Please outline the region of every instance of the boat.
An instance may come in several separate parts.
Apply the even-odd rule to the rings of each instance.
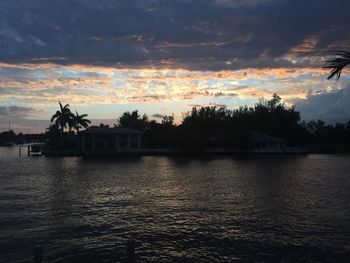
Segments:
[[[29,145],[28,152],[31,156],[41,156],[43,154],[43,150],[45,145],[42,143],[34,143],[36,144]]]

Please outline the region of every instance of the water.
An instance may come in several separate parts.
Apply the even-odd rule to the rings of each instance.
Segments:
[[[18,148],[0,148],[0,262],[30,262],[33,246],[42,245],[44,249],[44,259],[48,262],[124,262],[126,257],[126,242],[132,238],[136,243],[136,255],[138,262],[230,262],[234,261],[279,262],[312,261],[339,262],[350,262],[350,155],[319,155],[276,157],[255,157],[247,158],[227,157],[196,159],[157,157],[96,159],[70,158],[18,157]]]

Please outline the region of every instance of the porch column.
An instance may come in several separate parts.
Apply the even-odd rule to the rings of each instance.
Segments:
[[[81,149],[83,153],[85,150],[85,137],[83,132],[82,134],[82,142]]]
[[[92,150],[95,150],[96,148],[96,141],[95,134],[92,134]]]
[[[141,136],[142,135],[138,134],[138,150],[142,149],[141,148]]]
[[[118,135],[115,134],[114,137],[114,148],[115,152],[118,152]]]
[[[127,148],[130,149],[131,147],[130,135],[127,135]]]

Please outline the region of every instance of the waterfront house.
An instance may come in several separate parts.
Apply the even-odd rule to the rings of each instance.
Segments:
[[[254,132],[250,132],[251,141],[251,145],[254,151],[255,150],[261,150],[266,151],[264,150],[277,151],[287,149],[288,145],[288,140],[282,138],[271,136],[263,133],[252,131]]]
[[[105,127],[91,126],[91,127],[81,132],[80,139],[79,147],[82,154],[102,154],[106,153],[107,154],[129,152],[136,152],[140,151],[141,147],[141,138],[142,132],[134,129],[129,128],[109,127]]]

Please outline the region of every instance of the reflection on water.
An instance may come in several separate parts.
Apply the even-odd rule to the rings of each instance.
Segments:
[[[233,158],[228,157],[196,159],[157,157],[96,159],[68,158],[44,158],[18,157],[18,148],[0,148],[0,225],[0,262],[27,262],[33,247],[38,244],[43,245],[47,262],[118,262],[125,258],[125,243],[132,237],[136,242],[136,255],[139,262],[226,262],[234,260],[279,261],[348,261],[350,257],[350,180],[349,176],[350,164],[348,156],[311,155],[307,156]]]

